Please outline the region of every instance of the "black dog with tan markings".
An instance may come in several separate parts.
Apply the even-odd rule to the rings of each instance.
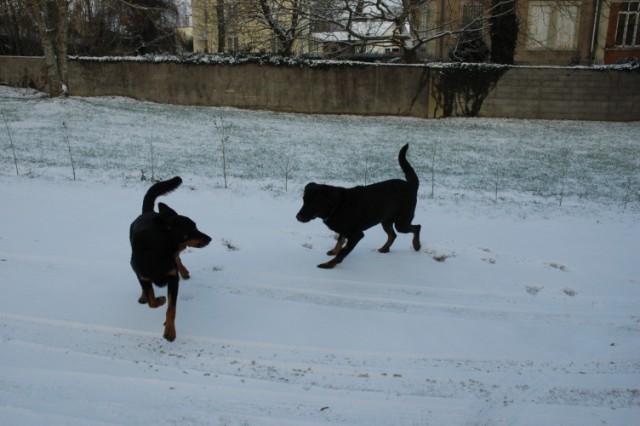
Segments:
[[[159,202],[159,212],[154,211],[155,202],[158,197],[173,191],[181,185],[182,181],[180,177],[175,177],[169,180],[155,183],[148,191],[143,200],[142,213],[130,226],[130,239],[132,250],[131,265],[139,280],[142,290],[142,294],[138,301],[152,308],[162,307],[166,300],[165,296],[155,297],[153,283],[159,287],[167,287],[167,293],[169,300],[166,315],[164,338],[170,341],[174,341],[176,336],[175,325],[175,319],[179,285],[179,275],[185,279],[189,279],[189,272],[181,262],[179,255],[186,247],[202,248],[210,243],[211,238],[198,230],[195,223],[187,217],[179,215],[172,209],[165,204]]]
[[[303,205],[296,217],[299,221],[305,223],[320,217],[329,228],[338,234],[338,241],[335,247],[326,254],[336,256],[331,260],[317,266],[321,268],[332,268],[342,262],[364,236],[364,231],[380,223],[387,235],[387,240],[383,246],[379,248],[379,252],[384,253],[388,252],[396,237],[394,227],[399,233],[413,233],[413,247],[416,251],[420,250],[420,225],[412,225],[417,199],[417,192],[419,185],[418,177],[406,158],[408,143],[399,152],[398,160],[407,180],[395,179],[364,186],[347,188],[311,183],[307,184],[304,191]]]

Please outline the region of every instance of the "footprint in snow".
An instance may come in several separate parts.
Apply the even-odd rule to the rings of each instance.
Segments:
[[[544,288],[541,286],[526,286],[525,289],[527,293],[533,296],[535,296]]]
[[[568,272],[569,270],[567,266],[559,263],[554,262],[550,262],[545,264],[552,268],[564,272]]]

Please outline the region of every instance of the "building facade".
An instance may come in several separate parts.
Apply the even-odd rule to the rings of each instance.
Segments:
[[[410,0],[410,9],[398,15],[404,19],[402,26],[397,20],[382,21],[370,2],[353,0],[353,9],[341,10],[342,15],[321,22],[311,7],[318,2],[284,0],[192,0],[194,51],[206,53],[234,52],[247,53],[282,53],[320,57],[341,57],[340,52],[377,54],[388,57],[401,56],[399,52],[408,43],[415,42],[418,61],[450,61],[450,51],[458,45],[462,37],[461,28],[478,32],[488,46],[491,42],[488,28],[494,0]],[[613,0],[515,0],[515,10],[519,25],[519,30],[514,60],[516,64],[531,65],[579,65],[612,64],[632,58],[640,59],[640,0],[623,1]],[[345,30],[343,22],[347,22],[352,32]],[[361,40],[353,35],[359,32],[364,35]],[[408,5],[398,0],[388,0],[393,3]],[[379,28],[378,33],[363,29]]]

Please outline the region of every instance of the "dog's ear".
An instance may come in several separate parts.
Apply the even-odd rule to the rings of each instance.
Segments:
[[[165,216],[178,216],[177,212],[172,209],[167,205],[163,203],[159,202],[158,206],[160,214],[164,215]]]
[[[318,184],[314,182],[309,182],[305,187],[304,192],[306,193],[315,189],[318,185]]]

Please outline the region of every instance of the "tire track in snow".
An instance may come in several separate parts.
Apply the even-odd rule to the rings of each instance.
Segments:
[[[268,273],[261,273],[271,278],[257,280],[253,277],[236,277],[233,284],[218,283],[217,289],[236,295],[245,295],[279,301],[286,301],[323,306],[368,311],[405,313],[426,316],[430,316],[507,321],[514,320],[532,320],[553,324],[558,322],[580,324],[601,324],[602,318],[594,318],[591,304],[585,305],[580,309],[573,308],[569,314],[564,303],[540,303],[532,299],[525,285],[520,293],[503,294],[483,292],[473,292],[432,287],[405,286],[387,283],[374,283],[350,280],[301,277]],[[616,319],[615,323],[625,322],[628,318],[622,314],[617,318],[610,314],[610,320]],[[280,282],[282,285],[259,285],[255,282]]]

